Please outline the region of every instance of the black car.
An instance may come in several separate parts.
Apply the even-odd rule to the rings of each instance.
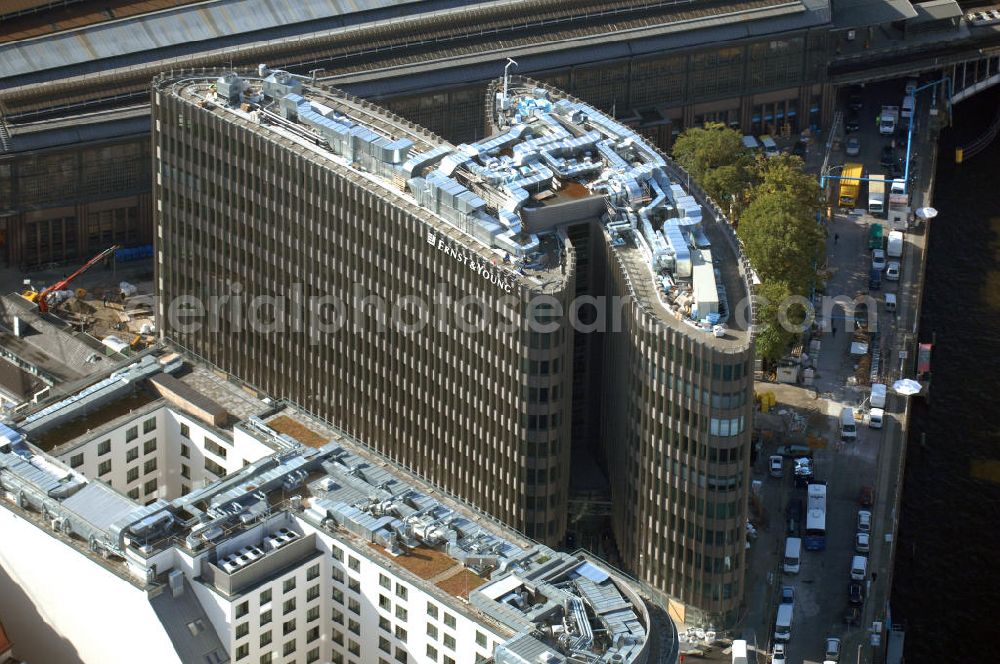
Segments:
[[[803,506],[802,504],[802,500],[798,498],[790,500],[786,509],[786,515],[790,520],[794,520],[797,522],[801,520]]]
[[[805,142],[799,139],[793,146],[791,152],[792,154],[801,158],[804,160],[806,156],[807,147]]]
[[[881,284],[881,270],[875,268],[871,268],[870,272],[869,283],[869,290],[880,290]]]
[[[863,604],[864,600],[864,590],[863,586],[860,582],[852,581],[849,586],[849,600],[850,604],[858,606]]]
[[[854,89],[849,93],[848,100],[848,106],[850,110],[859,111],[863,108],[863,98],[859,89]]]
[[[883,167],[890,168],[896,164],[895,151],[891,145],[885,145],[882,149],[880,163]]]
[[[855,112],[851,112],[847,117],[845,121],[844,128],[846,133],[853,133],[859,131],[860,127],[859,115]]]

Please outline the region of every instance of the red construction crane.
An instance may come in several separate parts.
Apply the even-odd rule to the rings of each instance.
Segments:
[[[48,311],[47,297],[54,291],[63,290],[74,280],[94,265],[103,260],[119,248],[119,245],[113,245],[92,258],[86,263],[70,275],[58,282],[40,291],[30,291],[23,295],[28,299],[38,304],[40,312],[44,313]]]

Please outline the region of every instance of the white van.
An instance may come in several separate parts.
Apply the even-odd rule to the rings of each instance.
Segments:
[[[778,147],[773,138],[768,135],[763,135],[759,137],[760,142],[763,147],[764,153],[769,157],[777,156],[779,153]]]
[[[855,555],[852,560],[851,569],[851,579],[855,581],[864,581],[867,573],[867,556]]]
[[[744,135],[742,138],[742,142],[744,147],[749,150],[755,152],[759,151],[761,148],[760,144],[755,137],[748,135]]]
[[[885,311],[888,313],[895,313],[896,311],[897,301],[895,293],[885,293],[884,297]]]
[[[848,442],[852,442],[856,440],[857,436],[857,430],[854,416],[853,409],[849,407],[845,407],[841,409],[840,418],[840,429],[841,439]]]
[[[908,120],[912,118],[915,106],[915,98],[913,95],[909,95],[903,98],[901,109],[901,117]]]
[[[800,572],[801,539],[796,537],[786,537],[785,552],[783,562],[783,572],[789,574],[796,574]]]
[[[870,405],[874,408],[884,408],[886,404],[887,392],[887,388],[886,384],[876,383],[871,384],[870,399]]]
[[[868,418],[868,427],[874,429],[881,429],[883,425],[884,411],[882,408],[872,408],[869,413]]]
[[[784,603],[779,605],[775,622],[774,641],[787,642],[791,639],[791,628],[794,604],[788,603]]]
[[[747,642],[744,640],[734,640],[732,643],[731,658],[731,664],[748,664],[747,646]]]

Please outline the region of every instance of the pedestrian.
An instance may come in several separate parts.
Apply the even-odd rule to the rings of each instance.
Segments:
[[[835,245],[838,243],[839,239],[839,234],[836,234],[836,232],[834,237]]]

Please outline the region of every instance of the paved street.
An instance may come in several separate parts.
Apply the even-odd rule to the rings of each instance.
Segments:
[[[787,645],[788,663],[822,664],[826,636],[842,638],[841,662],[873,663],[880,660],[881,648],[871,647],[868,632],[873,620],[883,620],[891,575],[891,542],[903,442],[904,399],[890,395],[885,427],[877,431],[859,423],[857,443],[840,444],[837,417],[843,406],[860,406],[868,390],[847,384],[856,367],[849,353],[852,324],[838,309],[830,319],[834,329],[822,336],[814,389],[783,385],[759,384],[758,391],[774,390],[778,397],[777,411],[791,407],[806,417],[811,411],[809,434],[822,435],[828,445],[814,451],[816,479],[827,481],[827,548],[820,552],[803,551],[800,574],[783,576],[780,569],[788,523],[784,513],[790,500],[799,499],[805,508],[806,490],[794,488],[790,462],[786,462],[784,479],[768,477],[768,458],[780,443],[776,440],[765,444],[752,471],[752,479],[762,482],[761,503],[766,515],[749,555],[747,609],[740,634],[769,653],[773,642],[774,619],[781,585],[790,585],[796,590],[791,642]],[[925,229],[918,228],[906,233],[900,282],[882,281],[882,290],[871,293],[879,302],[883,382],[890,383],[900,375],[899,348],[908,348],[910,353],[920,286]],[[829,265],[828,296],[867,294],[870,258],[867,242],[869,223],[887,223],[864,214],[836,214],[830,224],[827,251]],[[861,487],[877,486],[868,579],[862,619],[855,625],[844,624]],[[878,161],[886,139],[877,135],[874,117],[883,103],[897,103],[902,94],[902,80],[873,86],[865,91],[865,107],[861,112],[861,155],[846,159],[842,149],[831,152],[830,171],[847,160],[865,164],[865,175],[884,172]],[[926,111],[929,96],[924,94],[924,114],[917,126],[921,139],[914,141],[915,162],[919,161],[913,207],[929,204],[926,194],[932,169]],[[887,291],[898,295],[898,311],[895,316],[884,312],[883,297]],[[823,161],[817,145],[813,145],[807,167]],[[867,207],[867,186],[860,188],[858,208]]]

